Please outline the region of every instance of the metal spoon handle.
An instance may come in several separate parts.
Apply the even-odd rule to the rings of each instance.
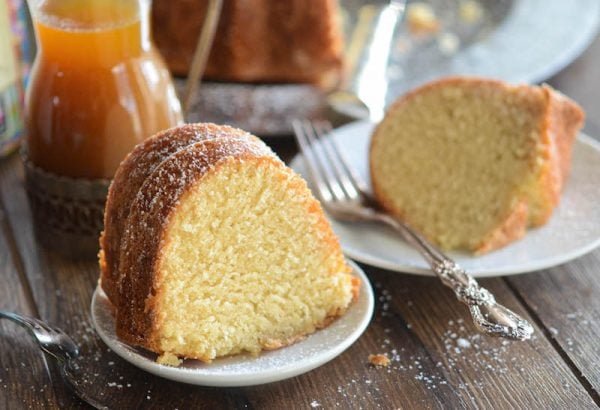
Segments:
[[[210,53],[211,47],[217,27],[223,3],[223,0],[209,0],[204,21],[200,32],[197,41],[186,83],[184,93],[182,99],[183,110],[185,119],[188,120],[193,99],[200,85],[201,77],[204,71]]]
[[[83,382],[84,378],[74,360],[79,355],[79,351],[77,346],[69,336],[61,330],[50,325],[39,319],[10,312],[0,310],[0,318],[6,318],[27,329],[46,356],[54,361],[62,379],[71,392],[73,393],[85,402],[98,409],[108,409],[108,407],[91,396],[87,393]]]
[[[378,219],[397,230],[428,262],[433,272],[441,279],[442,283],[453,290],[457,299],[468,306],[474,323],[478,330],[488,335],[517,340],[528,340],[535,331],[529,322],[511,310],[496,302],[495,297],[486,289],[480,286],[477,281],[455,262],[447,256],[439,249],[427,241],[419,234],[403,223],[386,214],[380,214]]]
[[[0,310],[0,318],[5,318],[10,320],[27,329],[44,352],[52,356],[57,360],[62,361],[68,361],[78,356],[79,353],[76,345],[69,336],[59,329],[51,326],[39,319],[11,312]]]

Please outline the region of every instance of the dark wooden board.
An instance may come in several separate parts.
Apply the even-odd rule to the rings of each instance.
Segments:
[[[6,319],[0,319],[0,408],[7,409],[34,406],[39,408],[56,406],[57,402],[49,376],[46,369],[46,363],[43,355],[26,330]],[[27,315],[35,315],[35,308],[22,283],[19,270],[19,262],[13,253],[14,247],[7,235],[6,215],[0,206],[0,283],[0,309]]]
[[[123,361],[105,347],[93,330],[89,313],[91,296],[97,282],[98,270],[96,262],[72,262],[38,248],[34,239],[22,182],[22,171],[16,157],[0,176],[0,191],[8,217],[8,227],[23,258],[23,266],[42,317],[61,326],[74,337],[82,351],[81,365],[86,371],[89,390],[112,407],[127,408],[151,407],[194,408],[310,408],[318,405],[324,408],[389,408],[399,406],[419,408],[466,407],[526,407],[555,408],[573,405],[579,408],[594,407],[594,402],[550,343],[543,332],[538,330],[535,341],[524,343],[514,343],[474,336],[476,332],[468,321],[466,309],[455,301],[453,295],[433,279],[393,273],[365,267],[377,289],[377,312],[366,334],[344,354],[326,365],[307,374],[285,381],[262,386],[230,389],[196,387],[168,381],[145,373]],[[524,311],[502,279],[485,281],[502,301],[519,312]],[[372,368],[367,359],[370,353],[386,353],[394,360],[389,368]]]
[[[510,285],[543,325],[547,336],[552,338],[561,353],[579,373],[579,377],[600,404],[600,339],[600,266],[600,251],[596,251],[570,263],[538,273],[518,276],[508,279]]]

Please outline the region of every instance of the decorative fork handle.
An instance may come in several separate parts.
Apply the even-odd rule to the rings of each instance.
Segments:
[[[419,234],[406,225],[389,215],[374,210],[372,217],[390,226],[400,233],[406,241],[410,243],[428,262],[433,272],[441,279],[442,283],[453,290],[458,300],[468,306],[474,323],[478,330],[488,335],[518,340],[526,340],[530,338],[534,330],[530,323],[509,309],[496,302],[494,296],[486,289],[478,285],[477,281],[456,263],[448,257],[440,250],[428,242]]]

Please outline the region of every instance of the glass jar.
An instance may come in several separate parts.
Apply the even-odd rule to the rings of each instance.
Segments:
[[[27,153],[32,163],[45,171],[68,177],[95,179],[112,177],[120,162],[137,143],[159,131],[182,122],[181,109],[167,68],[151,41],[149,32],[150,0],[29,0],[38,44],[38,52],[32,71],[27,94]]]
[[[149,24],[151,0],[28,0],[38,45],[26,95],[26,134],[23,152],[26,176],[26,187],[32,211],[36,236],[45,247],[74,258],[94,258],[98,251],[98,237],[103,226],[103,211],[109,184],[119,164],[136,144],[162,130],[182,123],[181,108],[169,73],[161,57],[151,42]]]

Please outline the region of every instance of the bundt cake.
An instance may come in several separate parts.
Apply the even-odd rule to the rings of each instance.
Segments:
[[[159,354],[159,363],[177,364],[180,358],[192,358],[208,362],[217,357],[246,352],[254,353],[287,345],[328,324],[347,309],[358,292],[358,280],[351,275],[338,243],[320,207],[301,178],[282,163],[264,143],[247,133],[228,127],[209,124],[191,124],[167,130],[143,142],[121,164],[110,188],[106,207],[105,230],[101,238],[101,284],[114,308],[117,335],[126,342],[143,347]]]
[[[402,97],[392,105],[373,133],[369,153],[370,170],[374,194],[384,208],[422,233],[429,239],[446,249],[459,249],[483,253],[499,248],[523,236],[527,228],[545,224],[559,200],[559,195],[569,170],[572,143],[583,122],[584,114],[576,103],[547,86],[512,86],[498,81],[474,78],[446,78],[423,86]]]
[[[343,39],[337,0],[322,0],[306,2],[306,0],[228,0],[224,2],[215,38],[205,72],[205,79],[233,82],[290,83],[312,83],[327,88],[335,87],[341,79],[342,67]],[[205,14],[208,2],[193,0],[153,0],[153,35],[158,48],[163,54],[172,72],[177,75],[187,75]]]
[[[258,144],[262,144],[260,140],[241,130],[225,126],[219,126],[212,124],[188,124],[177,128],[177,133],[170,129],[159,133],[142,144],[137,145],[120,165],[114,177],[110,192],[106,203],[104,217],[104,228],[100,241],[101,281],[103,289],[111,301],[116,305],[118,298],[117,285],[119,268],[120,246],[122,237],[130,210],[129,206],[133,201],[143,183],[162,161],[174,153],[194,143],[215,138],[251,138]]]

